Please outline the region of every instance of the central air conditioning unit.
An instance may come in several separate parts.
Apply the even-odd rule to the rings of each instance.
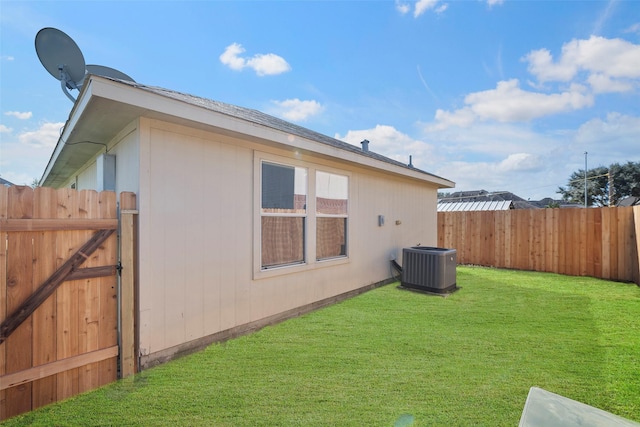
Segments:
[[[401,286],[405,288],[440,294],[444,294],[453,292],[457,290],[456,281],[457,251],[453,249],[417,246],[403,249],[403,261]]]

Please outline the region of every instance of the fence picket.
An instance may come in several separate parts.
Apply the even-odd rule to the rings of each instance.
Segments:
[[[7,312],[11,313],[31,295],[33,288],[32,247],[33,233],[22,233],[15,235],[9,235],[7,243]],[[6,362],[5,373],[9,374],[31,367],[32,353],[32,322],[31,318],[20,325],[6,341]],[[7,208],[7,218],[33,218],[33,190],[28,187],[10,187]],[[32,403],[32,384],[24,384],[6,389],[7,416],[12,416],[31,409]]]
[[[7,301],[7,256],[6,251],[7,233],[0,227],[0,319],[5,319],[7,315],[6,311]],[[8,188],[0,184],[0,220],[7,220],[8,192]],[[6,375],[6,342],[0,343],[0,376]],[[8,418],[7,411],[7,404],[0,403],[0,420]],[[6,402],[6,390],[2,389],[0,392],[0,402]]]
[[[33,357],[33,366],[46,364],[56,360],[55,314],[56,302],[56,296],[54,292],[33,314],[33,326],[34,330],[33,341],[34,348]],[[42,283],[55,271],[56,261],[55,249],[58,233],[41,231],[36,234],[34,245],[34,281],[36,285]],[[38,218],[45,218],[54,217],[57,209],[57,192],[50,188],[37,188],[34,192],[34,216]],[[55,401],[57,382],[55,376],[50,376],[32,382],[32,404],[34,409]]]

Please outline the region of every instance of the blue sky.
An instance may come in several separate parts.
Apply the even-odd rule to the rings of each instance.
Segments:
[[[640,160],[640,1],[437,1],[180,1],[0,1],[0,176],[17,184],[28,184],[41,176],[72,106],[59,84],[42,66],[34,49],[34,37],[41,28],[54,27],[68,34],[81,49],[86,63],[109,66],[130,75],[135,81],[260,110],[355,145],[368,138],[371,150],[407,163],[411,154],[415,166],[456,182],[456,190],[511,191],[525,198],[557,197],[557,187],[565,185],[572,172],[583,168],[586,150],[589,168]]]

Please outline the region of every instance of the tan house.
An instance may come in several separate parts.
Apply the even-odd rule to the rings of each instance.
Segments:
[[[451,181],[256,111],[159,88],[92,75],[83,87],[41,180],[41,186],[136,192],[139,223],[137,325],[139,368],[144,368],[174,356],[323,305],[390,279],[390,258],[401,260],[403,246],[437,245],[437,190],[455,186]]]

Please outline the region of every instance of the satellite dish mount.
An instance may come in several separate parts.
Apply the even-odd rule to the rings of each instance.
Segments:
[[[73,102],[76,100],[71,94],[68,89],[72,89],[81,90],[78,86],[71,78],[69,74],[65,69],[65,65],[62,64],[58,65],[59,73],[59,79],[61,82],[61,86],[62,90],[67,97]]]

